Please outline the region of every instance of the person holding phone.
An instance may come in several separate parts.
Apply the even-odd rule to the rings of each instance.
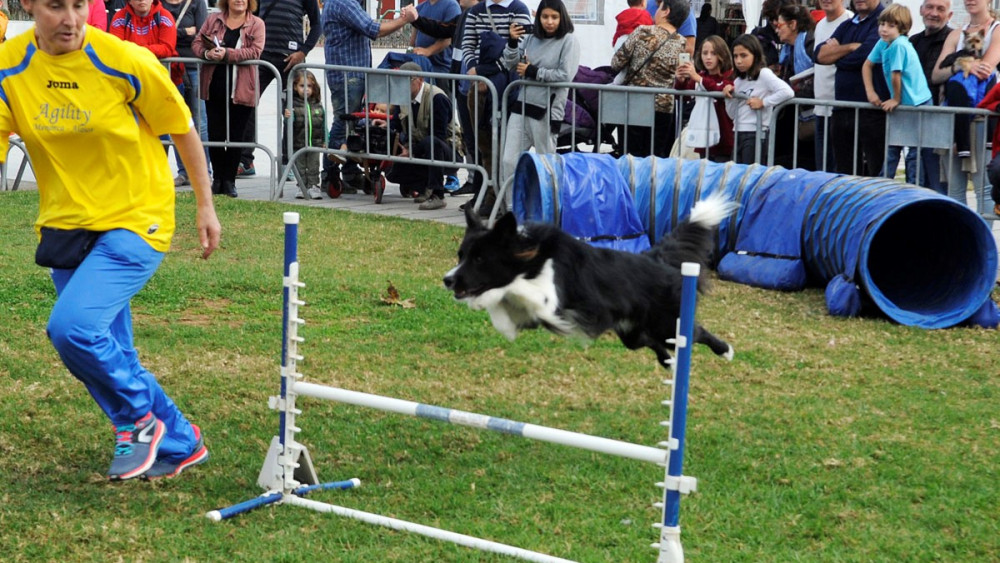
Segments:
[[[241,142],[245,140],[245,124],[257,104],[259,92],[258,66],[252,65],[233,66],[233,63],[259,59],[265,42],[265,23],[252,13],[257,7],[257,0],[219,0],[217,6],[221,11],[210,14],[200,30],[201,40],[193,43],[192,48],[196,56],[217,64],[204,64],[201,69],[201,97],[206,103],[208,136],[211,141]],[[214,173],[212,194],[237,197],[235,184],[242,148],[213,146],[208,149]]]
[[[716,35],[712,35],[703,39],[694,63],[684,61],[678,68],[675,89],[682,90],[698,90],[712,92],[722,92],[726,86],[734,85],[733,62],[731,53],[724,39]],[[731,160],[734,142],[734,129],[732,119],[727,112],[724,99],[716,99],[713,104],[719,125],[720,140],[718,144],[707,149],[695,148],[695,152],[716,162],[725,162]],[[685,60],[686,53],[681,55],[681,61]],[[689,123],[688,127],[701,125]]]
[[[509,38],[503,54],[505,66],[515,69],[520,77],[542,83],[551,82],[571,82],[577,71],[580,57],[580,45],[573,34],[574,26],[562,0],[541,0],[536,11],[535,25],[514,23],[509,26]],[[533,146],[538,154],[555,153],[556,137],[564,117],[568,89],[526,85],[519,90],[516,102],[512,104],[502,156],[501,180],[511,176],[520,154]]]
[[[634,31],[612,58],[611,66],[616,73],[625,71],[624,85],[660,88],[673,88],[681,54],[686,52],[686,39],[678,33],[678,26],[684,23],[689,13],[689,4],[683,0],[661,0],[652,26],[641,26]],[[640,126],[626,126],[624,135],[620,136],[620,151],[640,157],[654,155],[660,157],[668,157],[675,138],[674,111],[674,97],[670,94],[658,94],[655,99],[654,127]]]

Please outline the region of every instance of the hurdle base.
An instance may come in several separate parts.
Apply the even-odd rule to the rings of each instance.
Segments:
[[[278,436],[273,436],[257,481],[258,485],[266,491],[280,491],[285,490],[283,467],[278,463],[283,449]],[[293,477],[301,485],[316,485],[320,483],[308,450],[304,445],[296,443],[293,451],[297,452],[292,462],[298,464],[294,471]]]

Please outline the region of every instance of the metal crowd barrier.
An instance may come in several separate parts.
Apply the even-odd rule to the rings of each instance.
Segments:
[[[361,76],[364,85],[361,107],[357,110],[365,115],[370,104],[385,104],[389,106],[409,107],[411,101],[410,82],[413,77],[422,77],[428,84],[432,81],[445,85],[443,89],[453,102],[453,119],[458,120],[456,104],[466,103],[466,96],[461,93],[459,84],[468,83],[473,102],[471,112],[473,147],[465,147],[466,157],[462,157],[461,150],[453,138],[449,158],[420,158],[394,155],[391,135],[385,151],[371,145],[369,134],[364,136],[364,151],[353,151],[339,147],[305,147],[296,151],[291,146],[293,124],[290,119],[284,123],[288,164],[278,180],[277,193],[281,194],[289,169],[294,170],[295,160],[306,153],[314,152],[334,156],[343,161],[352,160],[356,162],[372,160],[465,168],[470,174],[476,170],[483,175],[484,185],[475,204],[477,211],[483,200],[487,188],[495,182],[499,156],[496,135],[491,133],[499,130],[497,111],[490,111],[490,133],[489,138],[482,138],[483,133],[475,126],[482,116],[479,111],[479,101],[488,102],[491,108],[497,108],[497,92],[492,82],[484,77],[391,69],[364,69],[357,67],[303,63],[292,68],[289,77],[300,71],[342,72]],[[322,97],[326,105],[328,126],[333,122],[331,96],[338,95],[348,98],[347,84],[345,80],[343,92],[329,92]],[[481,142],[487,142],[492,149],[490,162],[478,163],[476,147]],[[286,86],[286,109],[292,109],[293,79]],[[412,156],[413,122],[409,119],[407,151]],[[329,82],[320,80],[321,88],[329,89]],[[475,85],[484,85],[486,91],[481,93]],[[434,128],[434,118],[431,112],[430,130]]]
[[[892,112],[886,114],[883,150],[883,162],[887,162],[890,147],[903,147],[920,155],[922,149],[932,149],[939,157],[949,196],[964,204],[968,203],[967,196],[968,184],[972,182],[975,198],[975,210],[982,216],[993,217],[989,194],[986,168],[991,159],[990,121],[996,119],[996,114],[988,110],[945,106],[910,106],[900,105]],[[856,126],[854,135],[852,173],[860,176],[860,163],[857,159],[860,137],[865,133],[857,128],[859,110],[883,111],[868,103],[794,98],[775,107],[770,124],[770,131],[776,131],[780,110],[787,108],[794,112],[792,168],[799,164],[799,129],[803,108],[820,106],[853,111]],[[972,146],[976,168],[975,172],[963,172],[963,161],[956,155],[954,145],[954,121],[956,115],[970,115],[973,119]],[[830,137],[831,116],[812,116],[824,122],[823,157],[827,155],[826,144]],[[774,163],[776,135],[772,135],[768,140],[768,164]],[[923,167],[923,159],[917,156],[915,160],[915,183],[919,181]],[[814,168],[832,170],[830,162],[822,166],[818,164]],[[906,166],[902,154],[899,160]]]
[[[272,147],[260,142],[255,130],[251,139],[239,141],[230,138],[229,132],[230,116],[227,104],[226,119],[226,138],[220,141],[202,141],[206,147],[240,148],[250,148],[263,150],[270,160],[269,177],[269,187],[272,200],[276,199],[278,174],[282,155],[281,136],[281,128],[277,127],[276,140]],[[232,64],[236,66],[259,66],[258,72],[271,72],[274,76],[274,86],[278,92],[283,90],[281,75],[277,68],[269,62],[262,60],[254,60],[235,63],[226,63],[195,58],[178,57],[160,59],[164,64],[175,63],[183,63],[187,69],[189,64],[197,70],[196,79],[191,86],[195,91],[196,98],[200,99],[200,73],[202,66]],[[200,119],[207,120],[207,116],[200,115],[201,104],[197,104],[192,113],[196,128],[200,125]],[[226,85],[226,91],[232,91],[232,73],[225,73]],[[276,104],[276,115],[281,119],[283,107],[279,95]],[[169,138],[162,143],[167,146],[173,146],[173,142]],[[259,109],[262,91],[256,92]]]
[[[682,110],[685,100],[696,98],[722,99],[723,95],[716,92],[569,82],[542,83],[525,80],[514,81],[499,95],[490,80],[476,76],[302,63],[291,70],[290,77],[301,71],[313,72],[319,79],[328,125],[332,124],[332,93],[324,78],[327,72],[342,72],[363,77],[362,110],[375,103],[399,106],[411,103],[410,79],[417,76],[443,85],[455,105],[467,103],[459,85],[466,82],[473,97],[472,124],[488,118],[490,134],[473,125],[471,133],[475,146],[466,148],[464,159],[454,141],[449,159],[394,156],[391,141],[386,148],[372,146],[367,135],[361,152],[338,147],[306,147],[295,151],[292,145],[293,122],[283,119],[283,109],[291,109],[293,84],[282,84],[279,70],[265,61],[256,60],[237,64],[261,66],[261,72],[273,72],[278,89],[285,92],[284,101],[278,95],[276,113],[281,122],[274,145],[260,143],[256,138],[245,141],[207,141],[206,146],[261,148],[270,157],[270,194],[272,201],[281,197],[287,177],[296,173],[295,160],[309,152],[335,156],[342,161],[373,160],[441,165],[482,173],[485,187],[495,186],[498,201],[493,211],[493,217],[510,197],[502,153],[507,136],[510,94],[518,87],[569,88],[568,98],[578,106],[586,93],[596,94],[597,102],[593,131],[580,132],[575,114],[569,114],[568,146],[562,145],[559,150],[584,151],[631,153],[627,138],[618,138],[625,127],[652,125],[655,114],[655,96],[665,94],[675,95],[675,134],[678,138],[686,122]],[[990,160],[990,128],[997,116],[988,110],[935,106],[901,106],[886,115],[883,161],[888,158],[890,147],[904,147],[909,150],[932,149],[939,153],[951,196],[966,204],[967,181],[974,186],[976,211],[987,217],[993,218],[985,167]],[[798,167],[805,160],[799,132],[811,120],[822,123],[827,134],[813,142],[829,143],[832,119],[827,116],[807,115],[816,105],[855,113],[855,127],[859,110],[878,110],[867,103],[793,98],[775,107],[767,131],[767,159],[760,158],[765,124],[758,118],[756,162],[773,165],[777,156],[785,166]],[[953,120],[959,113],[973,116],[976,171],[971,173],[961,171],[962,161],[953,153]],[[792,137],[790,154],[776,155],[778,136]],[[220,64],[192,58],[170,58],[163,62],[180,62],[200,69],[202,64]],[[862,131],[855,130],[852,173],[863,171],[856,155]],[[479,162],[476,148],[481,142],[491,149],[490,162]],[[783,110],[792,111],[790,131],[779,130]],[[813,168],[831,170],[834,163],[827,161],[827,150],[819,151],[825,162],[815,163]],[[919,179],[924,162],[916,157],[916,174]],[[480,102],[486,102],[490,115],[480,115]],[[477,210],[483,202],[484,188],[474,205]],[[650,138],[650,154],[655,142]],[[483,84],[484,93],[475,86]],[[412,156],[412,142],[408,148]]]
[[[9,139],[9,144],[6,157],[0,165],[0,191],[16,191],[18,190],[26,168],[31,165],[30,157],[22,141],[18,137],[12,136]],[[16,147],[22,154],[22,158],[18,167],[13,184],[8,187],[8,164],[10,161],[10,151]]]

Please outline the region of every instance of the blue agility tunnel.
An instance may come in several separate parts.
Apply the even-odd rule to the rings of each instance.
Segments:
[[[695,202],[720,191],[742,205],[720,226],[716,258],[720,278],[769,289],[798,290],[808,285],[826,285],[827,308],[832,315],[854,316],[869,302],[898,323],[925,328],[944,328],[968,321],[984,326],[997,327],[1000,314],[989,297],[997,276],[997,248],[988,224],[970,208],[929,190],[881,178],[860,177],[756,165],[718,164],[703,160],[690,160],[622,157],[616,161],[609,155],[573,154],[562,156],[525,153],[517,164],[513,189],[513,208],[518,220],[555,222],[572,235],[585,239],[633,241],[634,230],[641,230],[646,240],[612,247],[641,252],[686,218]]]

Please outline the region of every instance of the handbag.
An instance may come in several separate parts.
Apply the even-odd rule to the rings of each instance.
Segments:
[[[705,149],[716,145],[720,142],[721,134],[717,115],[714,106],[714,99],[706,97],[696,97],[684,138],[687,147]],[[698,90],[703,90],[699,84]]]
[[[41,227],[41,240],[36,250],[35,261],[39,266],[57,269],[73,269],[79,266],[92,249],[102,232],[92,231],[84,229],[59,229],[48,227]]]

